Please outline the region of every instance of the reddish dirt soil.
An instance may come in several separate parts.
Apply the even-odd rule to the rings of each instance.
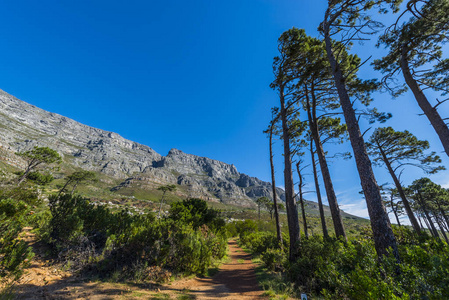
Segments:
[[[15,299],[111,299],[194,299],[226,299],[233,300],[268,299],[262,296],[263,292],[257,284],[255,273],[255,266],[251,260],[251,256],[238,247],[234,240],[229,241],[229,262],[223,264],[217,274],[210,278],[197,278],[183,279],[162,285],[148,284],[127,284],[92,281],[73,275],[67,271],[63,271],[44,260],[40,254],[44,251],[35,241],[34,235],[30,232],[31,228],[26,228],[23,238],[33,247],[36,254],[31,265],[20,279],[14,283],[14,291]]]
[[[268,299],[262,296],[263,290],[258,286],[254,269],[255,267],[251,260],[251,256],[238,247],[235,240],[229,241],[229,252],[230,262],[223,264],[217,274],[211,278],[196,278],[188,280],[175,282],[167,287],[180,290],[185,289],[189,290],[191,295],[195,296],[195,299],[222,299],[237,300],[242,299],[246,300],[255,299]]]

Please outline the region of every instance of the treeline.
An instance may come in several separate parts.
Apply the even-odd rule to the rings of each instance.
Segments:
[[[279,97],[279,106],[272,109],[272,119],[266,131],[269,137],[272,178],[275,186],[272,143],[274,136],[279,136],[283,143],[284,177],[288,230],[288,274],[300,259],[314,261],[313,256],[302,252],[310,242],[306,226],[301,240],[296,198],[300,201],[304,225],[306,221],[303,205],[304,170],[306,153],[310,158],[318,201],[324,238],[319,243],[330,243],[321,197],[317,173],[320,169],[336,235],[341,244],[341,251],[349,251],[356,241],[348,241],[330,171],[325,143],[343,143],[349,140],[353,152],[342,156],[354,156],[371,224],[371,232],[368,241],[372,241],[379,264],[372,265],[374,273],[381,276],[388,263],[392,263],[394,273],[387,294],[372,299],[400,297],[407,299],[410,295],[407,284],[401,289],[390,288],[400,283],[407,272],[403,268],[425,267],[418,264],[414,266],[404,248],[417,244],[426,248],[422,243],[428,240],[426,227],[438,242],[431,244],[436,248],[433,254],[447,264],[447,240],[449,205],[448,191],[426,178],[417,179],[408,187],[401,186],[400,177],[405,167],[418,167],[430,175],[444,169],[439,156],[429,151],[429,143],[416,137],[408,131],[397,131],[391,127],[378,127],[367,140],[365,136],[369,129],[362,131],[360,119],[365,118],[370,124],[386,122],[392,116],[373,107],[375,92],[388,92],[395,97],[410,91],[437,134],[445,151],[449,155],[449,128],[437,108],[447,100],[436,100],[431,104],[427,90],[445,96],[449,91],[449,59],[444,59],[443,46],[448,40],[449,26],[449,0],[411,0],[404,3],[400,0],[330,0],[318,29],[318,37],[310,36],[302,29],[292,28],[283,33],[278,40],[279,55],[274,58],[273,67],[275,78],[271,85]],[[372,61],[372,68],[383,73],[382,79],[363,79],[358,76],[361,67],[368,63],[349,51],[354,43],[370,39],[373,35],[378,37],[377,47],[386,47],[387,55]],[[409,244],[401,244],[402,238],[393,232],[386,208],[386,203],[397,217],[403,214],[407,216],[416,235]],[[390,187],[389,191],[378,185],[372,168],[373,164],[385,166],[391,176],[394,188]],[[386,28],[374,18],[376,12],[390,15],[396,20]],[[347,291],[340,295],[335,287],[333,296],[359,298]],[[299,177],[298,194],[295,191],[293,174],[295,170]],[[299,279],[292,277],[293,281],[304,287],[308,278]],[[277,231],[278,249],[283,244],[281,232]],[[323,284],[322,291],[315,287],[313,292],[328,295]],[[435,264],[434,271],[442,276],[448,270],[439,270]],[[364,260],[361,256],[351,262],[356,264]],[[446,243],[438,244],[441,235]],[[443,296],[449,297],[448,291],[444,290]],[[416,291],[415,298],[423,295]],[[346,278],[349,282],[356,277]]]

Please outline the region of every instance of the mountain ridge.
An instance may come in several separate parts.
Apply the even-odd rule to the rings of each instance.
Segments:
[[[166,156],[161,155],[150,147],[124,138],[116,133],[92,127],[55,113],[49,112],[23,101],[5,92],[0,89],[0,148],[9,155],[3,155],[2,159],[10,163],[20,165],[20,158],[16,157],[13,153],[30,149],[35,146],[47,146],[56,150],[63,156],[64,160],[77,167],[88,170],[98,171],[115,178],[124,180],[121,184],[111,189],[117,191],[122,187],[139,183],[142,188],[153,189],[162,184],[176,184],[181,186],[186,194],[208,200],[243,206],[254,206],[254,200],[261,196],[272,197],[271,184],[237,171],[235,165],[208,158],[185,153],[177,149],[171,149]],[[284,193],[282,189],[276,187],[278,196],[283,199]]]

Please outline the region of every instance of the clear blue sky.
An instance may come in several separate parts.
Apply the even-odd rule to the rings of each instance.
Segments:
[[[311,35],[317,35],[316,29],[324,13],[326,1],[283,0],[173,1],[34,1],[3,1],[0,5],[2,16],[0,58],[0,88],[21,99],[46,110],[61,114],[88,125],[118,133],[124,137],[148,145],[164,156],[172,148],[234,164],[239,171],[270,181],[267,138],[262,134],[270,119],[270,108],[279,104],[276,93],[268,87],[272,79],[272,59],[277,53],[277,39],[282,32],[294,26],[305,29]],[[428,139],[436,152],[441,152],[442,148],[426,119],[416,115],[420,112],[409,94],[396,101],[386,94],[378,94],[374,105],[393,113],[394,118],[386,124],[398,130],[408,129],[422,139]],[[334,161],[331,171],[343,210],[366,216],[359,193],[360,187],[354,161]],[[364,58],[381,53],[368,43],[354,48]],[[276,159],[278,184],[283,185],[282,159],[278,142]],[[403,176],[405,185],[424,175],[419,170],[409,169]],[[438,183],[449,185],[448,172],[443,172],[430,178]],[[379,168],[375,170],[379,183],[391,181],[383,169]],[[376,75],[368,66],[362,74],[366,77]],[[447,106],[441,113],[449,117]],[[332,153],[336,149],[328,146],[327,150]],[[314,200],[314,194],[308,194],[309,199]],[[345,145],[337,149],[350,149]]]

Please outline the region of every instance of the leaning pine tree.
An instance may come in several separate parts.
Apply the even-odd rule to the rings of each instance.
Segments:
[[[389,27],[379,40],[378,45],[382,44],[389,50],[388,54],[381,59],[374,61],[375,69],[380,70],[385,74],[383,81],[386,88],[392,92],[393,96],[397,96],[405,91],[407,87],[411,90],[419,106],[437,134],[447,155],[449,156],[449,126],[436,108],[448,99],[441,101],[437,99],[433,105],[429,98],[429,93],[424,91],[430,89],[445,96],[449,91],[449,59],[444,57],[442,48],[449,40],[449,0],[436,0],[416,1],[409,1],[404,12],[399,17],[409,14],[413,15],[408,21],[400,26],[400,17],[393,25]],[[396,75],[402,73],[406,85],[396,86]],[[419,1],[424,5],[417,5]]]
[[[433,152],[425,155],[424,150],[429,149],[429,142],[418,140],[415,136],[406,130],[402,132],[396,131],[391,127],[385,127],[383,128],[378,128],[374,131],[366,145],[370,155],[374,158],[373,162],[384,164],[392,178],[401,199],[414,230],[419,233],[421,232],[420,227],[402,187],[397,174],[403,167],[410,165],[418,167],[428,173],[432,174],[444,169],[441,165],[434,166],[435,163],[441,163],[441,159]]]
[[[363,38],[362,33],[375,28],[377,24],[365,13],[372,8],[376,7],[383,12],[387,10],[389,4],[395,11],[401,0],[387,0],[383,1],[359,0],[330,0],[323,21],[320,26],[321,33],[324,37],[327,55],[343,112],[347,126],[350,140],[353,150],[362,187],[364,193],[370,219],[376,251],[379,256],[387,255],[391,248],[396,259],[400,261],[397,243],[392,230],[389,218],[384,207],[379,188],[374,175],[371,162],[368,156],[364,140],[358,122],[348,88],[347,79],[343,71],[341,64],[338,60],[339,54],[355,40]],[[332,40],[340,36],[340,41],[337,43]],[[358,71],[354,68],[353,72]]]
[[[308,124],[309,129],[309,133],[316,145],[316,150],[330,208],[335,231],[337,236],[346,239],[346,235],[337,200],[321,140],[319,127],[317,123],[319,122],[316,112],[318,105],[320,110],[326,110],[326,107],[338,108],[335,102],[335,96],[332,97],[333,92],[329,90],[330,82],[329,72],[323,75],[327,71],[326,62],[324,59],[324,45],[320,40],[307,36],[303,29],[292,28],[282,34],[281,38],[286,41],[285,47],[288,47],[288,51],[289,59],[296,63],[289,65],[290,69],[291,77],[295,78],[295,83],[292,87],[294,97],[292,102],[301,107],[306,111],[308,119],[304,124]],[[325,97],[322,95],[332,95]]]

